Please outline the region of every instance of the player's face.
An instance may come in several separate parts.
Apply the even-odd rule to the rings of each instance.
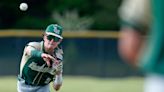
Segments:
[[[55,49],[58,45],[59,44],[61,44],[59,43],[63,40],[59,38],[51,35],[45,35],[44,38],[44,44],[45,48],[51,50]]]

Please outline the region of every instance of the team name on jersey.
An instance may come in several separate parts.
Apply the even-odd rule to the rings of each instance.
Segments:
[[[55,69],[54,68],[44,67],[46,65],[44,64],[41,66],[37,65],[37,63],[33,62],[31,64],[30,63],[28,67],[32,70],[40,72],[42,72],[46,73],[47,72],[51,74],[52,75],[56,74],[55,73]]]

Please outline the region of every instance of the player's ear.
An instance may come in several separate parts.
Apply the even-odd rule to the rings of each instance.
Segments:
[[[44,41],[46,38],[46,34],[44,33],[42,35]]]
[[[59,45],[62,41],[62,40],[61,38],[58,42]]]

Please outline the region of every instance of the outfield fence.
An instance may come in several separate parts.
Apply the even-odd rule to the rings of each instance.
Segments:
[[[68,31],[64,31],[63,35],[64,39],[62,43],[63,44],[64,54],[64,74],[67,75],[85,75],[101,77],[118,77],[134,75],[141,75],[143,74],[139,71],[129,66],[124,62],[121,59],[118,54],[117,47],[117,39],[119,35],[118,31],[80,31],[76,32]],[[0,49],[1,53],[0,54],[0,75],[17,75],[19,71],[19,65],[24,47],[28,42],[33,41],[41,41],[42,39],[42,31],[36,30],[17,30],[11,29],[9,30],[0,30],[0,44],[1,42]]]

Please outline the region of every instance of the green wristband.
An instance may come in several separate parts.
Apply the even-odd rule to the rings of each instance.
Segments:
[[[42,52],[38,50],[32,50],[31,52],[31,56],[34,57],[42,58],[41,57]]]

